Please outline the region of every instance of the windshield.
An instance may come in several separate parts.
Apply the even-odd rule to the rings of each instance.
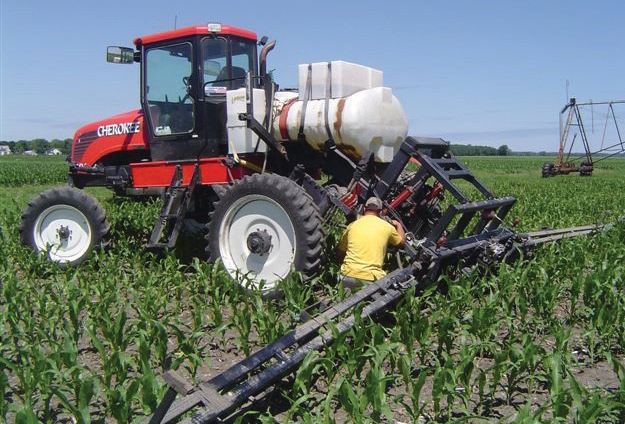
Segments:
[[[248,70],[255,71],[255,43],[248,40],[243,40],[231,39],[229,44],[230,50],[230,62],[227,54],[228,42],[225,38],[217,38],[207,37],[203,39],[201,44],[205,93],[207,95],[214,95],[225,94],[225,90],[239,88],[244,86]]]

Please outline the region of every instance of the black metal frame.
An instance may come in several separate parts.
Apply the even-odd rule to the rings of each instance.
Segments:
[[[399,177],[411,158],[415,158],[420,167],[413,179],[417,182],[430,177],[435,179],[460,203],[450,205],[427,236],[424,246],[431,246],[440,244],[441,237],[445,237],[445,243],[465,237],[474,237],[483,233],[490,234],[500,226],[517,199],[513,197],[498,198],[482,183],[460,162],[448,151],[448,143],[439,138],[408,137],[402,144],[399,152],[375,186],[374,194],[382,199],[386,200],[389,190]],[[484,200],[473,201],[452,181],[456,179],[465,180],[475,187],[483,196]],[[477,222],[467,234],[467,228],[477,218]]]

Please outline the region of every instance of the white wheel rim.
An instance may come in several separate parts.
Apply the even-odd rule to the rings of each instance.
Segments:
[[[221,259],[225,267],[233,278],[241,277],[249,282],[254,289],[260,288],[260,283],[264,280],[263,291],[268,291],[273,289],[279,280],[287,276],[291,269],[295,256],[296,237],[294,227],[287,213],[280,205],[270,198],[260,195],[249,195],[235,201],[228,210],[221,224],[219,234],[219,246]],[[251,234],[260,232],[271,238],[271,245],[267,253],[261,254],[251,251],[248,246],[248,239]]]
[[[91,244],[92,234],[90,225],[85,215],[76,208],[68,205],[54,205],[44,210],[38,217],[34,226],[34,240],[37,250],[47,252],[51,260],[57,262],[61,263],[74,261],[82,257],[88,250]]]

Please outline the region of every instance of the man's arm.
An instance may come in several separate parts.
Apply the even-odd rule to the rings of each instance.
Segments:
[[[395,220],[391,220],[392,225],[394,226],[396,230],[400,237],[400,242],[395,246],[400,248],[404,246],[405,244],[405,237],[406,235],[404,229],[402,225],[399,221]]]
[[[336,256],[339,264],[343,264],[342,263],[345,258],[347,249],[347,235],[348,233],[347,228],[343,233],[336,250]]]
[[[346,252],[339,249],[337,249],[336,255],[338,263],[341,264],[345,258],[346,254]]]

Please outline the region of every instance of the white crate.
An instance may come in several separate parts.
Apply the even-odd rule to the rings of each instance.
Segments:
[[[339,98],[349,96],[359,91],[383,86],[383,72],[372,68],[361,65],[343,61],[332,61],[330,62],[319,62],[311,64],[311,83],[310,99],[325,99],[326,95],[326,88],[328,80],[328,71],[330,66],[331,77],[330,79],[331,89],[331,98]],[[298,86],[300,99],[304,99],[308,75],[309,64],[300,64],[298,67]]]

